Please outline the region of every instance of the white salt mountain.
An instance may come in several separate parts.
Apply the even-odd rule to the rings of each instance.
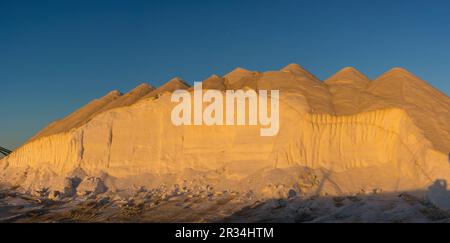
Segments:
[[[170,102],[170,93],[177,89],[192,90],[185,82],[177,78],[157,89],[144,85],[125,95],[114,92],[89,104],[65,118],[50,125],[9,156],[1,160],[1,180],[31,192],[45,187],[63,192],[68,178],[101,178],[109,190],[125,188],[131,185],[156,186],[163,184],[177,184],[197,178],[199,182],[213,184],[216,188],[251,191],[267,197],[275,197],[272,186],[282,183],[285,196],[290,189],[301,193],[344,194],[373,190],[389,192],[425,190],[437,180],[450,180],[450,98],[405,70],[396,68],[371,81],[365,76],[353,68],[345,68],[323,82],[299,66],[291,64],[279,71],[255,72],[239,68],[223,77],[213,75],[204,82],[205,88],[221,90],[230,89],[280,90],[280,131],[276,137],[260,137],[258,126],[175,126],[170,122],[171,110],[177,104]]]

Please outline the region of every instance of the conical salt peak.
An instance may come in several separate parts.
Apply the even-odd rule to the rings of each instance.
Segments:
[[[283,72],[288,72],[294,74],[294,75],[298,75],[305,76],[312,80],[319,81],[321,81],[311,73],[304,68],[298,64],[294,63],[292,63],[279,70]]]
[[[154,90],[155,88],[151,85],[147,83],[143,83],[137,86],[129,92],[136,92],[148,90]]]
[[[400,67],[395,67],[391,69],[383,74],[378,78],[376,79],[382,79],[388,77],[399,75],[405,76],[416,79],[419,79],[416,75],[410,72],[404,68]]]
[[[105,98],[108,97],[112,97],[121,96],[122,94],[121,92],[117,90],[114,90],[110,92],[104,96]]]
[[[367,84],[370,82],[370,79],[354,67],[345,67],[333,75],[329,78],[325,80],[325,83],[329,84],[334,83],[341,81],[347,81],[349,80],[353,82],[357,82]]]
[[[239,67],[236,68],[232,71],[225,75],[225,77],[232,75],[237,75],[248,74],[252,74],[253,72],[249,70]]]

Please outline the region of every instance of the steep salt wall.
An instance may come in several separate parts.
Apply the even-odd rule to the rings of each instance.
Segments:
[[[445,162],[446,156],[433,150],[430,144],[404,111],[400,109],[387,109],[346,116],[336,116],[325,114],[311,114],[303,112],[301,99],[282,99],[280,104],[281,126],[279,134],[274,137],[259,137],[259,126],[252,127],[226,126],[187,126],[175,127],[170,121],[170,112],[174,104],[170,102],[168,94],[157,100],[145,100],[132,106],[115,109],[100,114],[85,125],[66,133],[58,134],[38,139],[22,147],[2,162],[12,167],[20,168],[49,169],[57,175],[65,175],[78,167],[91,174],[104,172],[114,177],[123,178],[144,174],[152,174],[159,175],[179,173],[186,169],[205,171],[222,170],[228,178],[241,179],[267,168],[288,168],[296,166],[303,166],[315,169],[323,169],[336,173],[342,173],[356,169],[383,167],[394,171],[393,175],[400,177],[415,178],[425,185],[438,177],[449,175],[434,167]]]

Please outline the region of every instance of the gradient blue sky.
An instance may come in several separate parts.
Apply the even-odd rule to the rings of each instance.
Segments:
[[[372,79],[394,66],[405,67],[446,93],[450,94],[450,1],[379,0],[291,1],[241,1],[229,0],[153,1],[75,0],[45,1],[0,0],[0,82],[1,86],[0,145],[13,149],[50,122],[64,116],[93,99],[115,89],[125,92],[143,82],[148,82],[157,86],[175,76],[179,76],[190,82],[204,79],[214,73],[222,75],[238,66],[261,71],[278,69],[290,63],[298,63],[323,80],[345,66],[354,66]]]

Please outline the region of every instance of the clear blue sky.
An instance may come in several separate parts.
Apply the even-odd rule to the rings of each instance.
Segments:
[[[274,70],[293,62],[300,64],[320,78],[326,78],[344,66],[354,66],[371,78],[375,78],[383,72],[395,66],[405,67],[446,93],[450,94],[450,1],[379,0],[291,1],[245,1],[225,0],[157,1],[71,0],[45,1],[0,0],[0,82],[1,86],[0,145],[13,149],[50,122],[62,117],[91,100],[115,89],[126,91],[143,82],[148,82],[157,86],[175,76],[179,76],[190,82],[203,79],[214,73],[222,75],[239,66],[254,70]]]

